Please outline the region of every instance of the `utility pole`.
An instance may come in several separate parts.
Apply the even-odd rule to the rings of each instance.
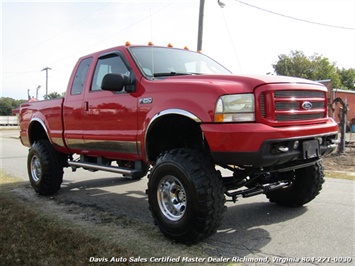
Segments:
[[[36,100],[38,100],[38,91],[41,87],[39,84],[38,87],[36,89]]]
[[[203,30],[204,10],[205,0],[200,0],[199,14],[198,31],[197,49],[197,51],[201,51],[202,49]],[[225,3],[220,1],[221,0],[217,0],[219,6],[222,8],[225,6]]]
[[[42,71],[46,71],[46,93],[45,98],[49,97],[48,96],[48,70],[51,70],[51,68],[47,67],[43,69],[42,70]]]
[[[201,51],[202,49],[202,44],[203,30],[203,26],[204,10],[205,0],[200,0],[199,16],[198,31],[197,51]]]

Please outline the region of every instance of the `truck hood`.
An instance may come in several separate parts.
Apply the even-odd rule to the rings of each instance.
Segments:
[[[193,84],[194,88],[200,87],[205,90],[209,87],[214,90],[222,90],[219,92],[225,94],[240,93],[249,93],[254,91],[254,89],[262,85],[269,84],[308,84],[312,85],[323,86],[316,82],[304,79],[291,77],[282,76],[266,75],[245,75],[241,76],[235,75],[178,75],[177,76],[161,77],[155,79],[155,81],[159,83],[163,83],[167,86],[167,83],[176,85],[177,86],[190,86]]]

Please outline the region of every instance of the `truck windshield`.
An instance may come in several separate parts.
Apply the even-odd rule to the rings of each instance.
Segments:
[[[150,78],[167,76],[184,75],[213,74],[231,74],[231,72],[215,61],[208,57],[200,53],[194,52],[187,50],[152,46],[148,47],[141,47],[130,47],[129,49],[136,63],[146,77]]]

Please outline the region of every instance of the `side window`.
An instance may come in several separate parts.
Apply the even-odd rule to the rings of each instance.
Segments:
[[[77,95],[81,94],[84,88],[84,86],[87,74],[91,64],[92,58],[89,58],[82,60],[76,72],[76,74],[74,78],[71,90],[71,95]]]
[[[96,67],[92,83],[91,90],[92,91],[100,91],[101,89],[101,84],[103,79],[106,74],[112,73],[116,73],[125,75],[129,77],[130,76],[130,72],[120,57],[116,55],[112,55],[112,56],[99,59],[97,64]]]

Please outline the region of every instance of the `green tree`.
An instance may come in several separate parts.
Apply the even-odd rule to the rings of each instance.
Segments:
[[[27,101],[25,100],[16,100],[12,98],[6,97],[1,97],[0,100],[0,115],[3,116],[8,116],[12,115],[12,109],[14,109],[18,107],[21,103]]]
[[[49,93],[49,94],[44,96],[44,99],[48,99],[46,100],[51,99],[60,98],[64,96],[62,95],[57,92],[51,92],[53,93]]]
[[[303,52],[295,50],[297,51],[291,51],[289,55],[283,54],[278,56],[279,60],[274,64],[272,65],[276,74],[281,75],[298,77],[313,80],[318,80],[331,79],[334,88],[341,88],[341,80],[338,69],[334,63],[329,62],[329,59],[324,57],[317,54],[307,57]]]
[[[351,68],[352,69],[347,69],[341,68],[343,69],[338,69],[338,73],[340,77],[341,83],[342,84],[341,89],[354,90],[355,90],[355,69]]]
[[[277,63],[273,65],[274,70],[278,75],[291,76],[303,78],[308,78],[310,74],[311,65],[310,60],[302,53],[304,52],[296,51],[291,51],[290,55],[282,54],[278,56],[279,59]]]

